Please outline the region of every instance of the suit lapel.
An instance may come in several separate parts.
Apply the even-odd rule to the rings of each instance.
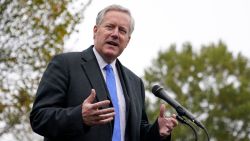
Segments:
[[[104,79],[101,71],[99,67],[95,56],[92,49],[94,47],[92,46],[86,50],[82,53],[82,60],[83,60],[81,65],[82,65],[83,70],[85,73],[92,88],[95,89],[96,93],[96,95],[97,101],[101,101],[109,99],[108,98],[107,88],[106,88]]]
[[[127,119],[128,119],[130,111],[130,102],[129,91],[130,93],[129,87],[127,82],[127,78],[128,79],[123,70],[122,67],[121,63],[120,63],[118,59],[116,65],[117,68],[121,83],[121,84],[123,91],[126,104],[126,117],[126,121],[128,121]]]
[[[105,81],[102,74],[95,56],[93,50],[92,51],[93,46],[82,52],[82,60],[83,60],[81,64],[83,70],[87,77],[90,84],[92,88],[96,90],[96,97],[97,101],[101,101],[109,99],[108,91],[106,85],[105,86]],[[121,82],[122,88],[124,93],[124,97],[126,102],[126,122],[127,120],[126,127],[126,139],[130,140],[130,137],[132,137],[131,140],[136,140],[136,128],[134,128],[135,124],[136,124],[140,121],[134,119],[137,115],[137,114],[134,108],[136,108],[134,101],[133,90],[133,81],[128,74],[124,69],[121,63],[117,59],[117,64],[116,64]],[[110,123],[110,127],[111,129],[111,125]]]
[[[129,140],[134,141],[138,140],[139,137],[137,135],[137,126],[141,126],[136,124],[140,124],[138,118],[141,118],[139,114],[138,115],[138,110],[140,110],[140,107],[136,106],[136,93],[137,93],[134,88],[135,84],[133,79],[125,69],[119,61],[117,61],[117,65],[120,70],[121,75],[123,80],[122,85],[123,89],[127,90],[126,91],[124,94],[126,99],[126,109],[127,107],[126,114],[126,132],[125,130],[126,137],[125,135],[126,139],[124,140]]]

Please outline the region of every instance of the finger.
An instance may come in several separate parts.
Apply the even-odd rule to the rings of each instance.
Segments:
[[[164,129],[160,130],[160,136],[165,137],[171,134],[171,131],[167,128],[162,128]]]
[[[164,118],[165,109],[165,105],[163,104],[161,104],[160,107],[160,117]]]
[[[104,120],[108,119],[112,117],[113,118],[115,114],[114,112],[110,113],[109,113],[96,116],[95,117],[94,115],[92,120],[97,121]]]
[[[170,131],[175,127],[179,124],[178,123],[177,120],[171,117],[169,118],[164,119],[166,120],[166,121],[164,126],[170,130]]]
[[[93,115],[100,115],[112,113],[114,112],[114,108],[105,108],[107,109],[96,110],[94,113],[93,111]]]
[[[175,127],[179,124],[178,123],[177,119],[172,117],[171,120],[173,124],[173,127]]]
[[[174,114],[171,116],[176,119],[177,116]]]
[[[93,103],[94,99],[95,101],[96,94],[95,89],[91,89],[91,91],[90,95],[86,98],[85,102],[89,103]]]
[[[88,125],[96,125],[105,124],[113,120],[114,118],[114,114],[116,113],[112,113],[110,114],[104,115],[97,117],[99,116],[93,116],[89,117],[87,121],[88,121]]]
[[[93,123],[96,125],[98,125],[105,124],[110,122],[115,118],[111,117],[103,120],[100,120]]]
[[[172,118],[174,118],[173,121],[175,126],[179,125],[178,124],[177,116],[174,114],[173,113]]]
[[[105,100],[103,101],[102,101],[92,104],[92,108],[94,109],[98,109],[102,107],[108,106],[110,103],[110,101],[109,100]]]

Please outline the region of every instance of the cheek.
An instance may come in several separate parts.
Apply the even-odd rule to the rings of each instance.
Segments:
[[[102,44],[105,43],[105,37],[103,35],[97,34],[96,33],[94,41],[95,40],[98,44]]]
[[[98,34],[97,39],[100,40],[102,41],[100,42],[105,42],[105,41],[108,37],[109,35],[102,33],[104,34]]]
[[[125,49],[126,47],[127,46],[129,42],[129,38],[125,38],[123,41],[123,45]]]

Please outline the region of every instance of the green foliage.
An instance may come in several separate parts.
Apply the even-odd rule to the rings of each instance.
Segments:
[[[85,4],[79,5],[80,9],[73,9],[73,5],[78,0],[1,0],[0,5],[0,65],[1,72],[0,77],[0,137],[7,133],[12,133],[16,135],[16,139],[25,140],[34,140],[33,138],[28,136],[26,132],[30,131],[29,122],[29,113],[38,83],[47,64],[55,54],[63,52],[64,41],[71,33],[76,31],[75,27],[83,17],[84,12],[91,2],[90,0]]]
[[[203,46],[199,52],[193,50],[192,46],[188,43],[184,44],[181,51],[177,51],[173,44],[168,50],[159,52],[158,58],[154,60],[152,67],[146,68],[144,77],[146,88],[150,90],[153,84],[157,83],[164,87],[169,93],[173,94],[176,99],[185,107],[194,113],[198,119],[202,121],[207,128],[210,135],[213,140],[218,141],[226,140],[229,141],[245,141],[249,140],[250,132],[250,114],[247,112],[250,107],[250,78],[249,80],[250,72],[250,63],[248,59],[239,53],[237,56],[233,56],[233,54],[227,50],[226,44],[220,42],[217,44],[211,44],[207,46]],[[173,133],[173,140],[194,140],[191,129],[181,125],[176,128]],[[200,140],[206,140],[204,132],[199,130],[199,134]],[[148,111],[152,116],[151,118],[156,116],[158,113],[153,110]],[[159,101],[157,101],[158,106],[154,106],[159,108]]]

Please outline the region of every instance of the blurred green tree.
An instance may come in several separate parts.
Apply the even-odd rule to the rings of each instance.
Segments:
[[[159,52],[158,58],[154,60],[152,66],[147,68],[144,74],[145,86],[147,90],[150,90],[154,84],[160,84],[165,90],[185,107],[191,111],[197,118],[203,122],[211,137],[215,141],[250,141],[250,115],[248,111],[250,108],[250,61],[240,53],[235,56],[230,52],[227,49],[226,45],[221,41],[217,44],[211,44],[207,46],[203,46],[199,52],[194,51],[190,43],[184,44],[181,50],[177,51],[175,45],[172,45],[168,50]],[[189,141],[194,140],[191,129],[185,126],[178,126],[173,132],[173,140],[180,141]],[[159,103],[164,103],[159,99],[146,111],[151,115],[150,119],[154,119],[158,114]],[[204,132],[198,130],[199,140],[206,140]],[[171,110],[167,113],[171,113],[175,112],[167,103],[167,109]],[[147,106],[151,105],[150,104],[149,100],[147,100]]]
[[[81,3],[79,6],[80,0],[0,0],[0,68],[1,72],[0,77],[0,137],[7,134],[12,134],[18,140],[34,140],[33,135],[27,133],[32,133],[29,124],[29,113],[37,86],[43,72],[47,64],[52,57],[53,56],[64,51],[64,41],[68,38],[70,34],[77,31],[75,27],[83,18],[83,13],[90,4],[91,0],[86,1],[86,3]]]

